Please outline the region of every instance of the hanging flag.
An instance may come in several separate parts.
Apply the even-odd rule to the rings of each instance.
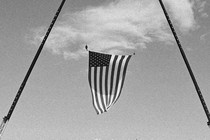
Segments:
[[[126,70],[128,65],[128,63],[131,57],[131,55],[112,55],[89,51],[89,72],[88,76],[90,87],[92,93],[92,97],[93,105],[98,115],[104,112],[105,112],[117,101],[120,96],[123,86],[126,74]]]

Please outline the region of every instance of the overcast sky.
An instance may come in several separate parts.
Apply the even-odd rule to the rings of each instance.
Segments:
[[[48,39],[11,118],[4,133],[3,140],[103,140],[210,140],[210,132],[206,124],[207,119],[193,84],[165,18],[158,0],[66,0],[64,7]],[[7,113],[45,33],[56,11],[62,0],[0,0],[0,100],[0,117],[4,117]],[[206,102],[207,106],[210,107],[210,18],[210,2],[206,0],[163,0],[171,18]],[[128,54],[137,53],[131,59],[129,64],[125,82],[121,96],[115,105],[105,114],[97,115],[93,107],[91,94],[87,78],[88,62],[87,51],[83,48],[87,44],[90,50],[118,54]]]

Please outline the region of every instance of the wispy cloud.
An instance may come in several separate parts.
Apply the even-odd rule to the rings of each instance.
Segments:
[[[85,55],[84,46],[87,44],[91,50],[104,51],[120,51],[128,49],[146,48],[147,44],[153,42],[157,41],[166,42],[171,42],[173,38],[172,37],[167,24],[161,8],[157,0],[115,0],[115,1],[96,7],[90,7],[84,10],[73,13],[67,13],[62,17],[62,21],[56,23],[56,25],[53,30],[49,37],[45,47],[53,53],[63,55],[67,60],[72,58],[77,59]],[[181,31],[189,31],[196,28],[197,24],[195,20],[193,8],[200,0],[163,0],[169,10],[172,18],[174,19],[175,23],[179,25]],[[32,42],[35,44],[39,43],[43,37],[44,33],[43,27],[39,27],[41,28],[34,29],[33,32],[34,33]]]

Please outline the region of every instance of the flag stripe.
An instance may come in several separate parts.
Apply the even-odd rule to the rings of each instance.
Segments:
[[[124,85],[124,82],[126,74],[128,63],[131,57],[131,56],[130,54],[126,60],[125,65],[123,71],[122,81],[120,89],[120,93],[121,93],[123,85]],[[120,94],[116,100],[115,100],[113,104],[115,104],[115,103],[118,99],[120,96]]]
[[[90,87],[92,96],[92,101],[95,111],[96,109],[97,114],[99,114],[96,104],[95,98],[95,94],[93,90],[92,89],[92,81],[91,83],[92,79],[91,81],[91,75],[92,71],[90,67],[89,68],[89,72],[88,76],[89,82]]]
[[[116,80],[115,93],[113,99],[111,103],[113,103],[109,106],[112,106],[119,97],[121,93],[120,90],[121,85],[122,81],[122,75],[123,77],[122,70],[120,70],[124,68],[124,64],[126,59],[125,60],[125,56],[121,56],[123,57],[119,58],[119,62],[117,76],[117,80],[116,78],[117,82]]]
[[[98,81],[98,71],[97,67],[94,67],[94,87],[95,91],[96,101],[99,111],[99,112],[103,112],[103,110],[101,106],[101,103],[100,98],[98,92],[98,83],[97,85]]]
[[[122,58],[121,59],[120,66],[118,67],[119,71],[119,80],[118,78],[119,82],[118,80],[118,86],[116,88],[116,95],[114,99],[113,104],[115,103],[115,102],[119,97],[121,93],[120,89],[122,84],[123,75],[123,71],[125,64],[126,58],[124,57]]]
[[[120,59],[118,67],[117,76],[115,89],[114,100],[115,100],[118,95],[119,94],[120,94],[118,91],[118,87],[120,78],[120,74],[122,62],[124,58],[124,57],[123,55]]]
[[[99,74],[100,78],[100,83],[99,81],[100,85],[100,93],[99,94],[101,102],[103,109],[103,111],[107,111],[106,110],[104,99],[103,97],[105,94],[103,91],[103,85],[102,87],[103,81],[103,67],[100,67],[100,76]]]
[[[108,80],[109,70],[109,66],[106,67],[105,81],[105,88],[106,100],[106,104],[107,106],[109,102],[108,98],[109,100],[108,91]]]
[[[116,92],[117,78],[118,73],[117,75],[118,72],[118,68],[120,59],[120,56],[115,56],[116,60],[116,63],[115,63],[113,75],[115,75],[113,77],[113,81],[112,86],[113,84],[114,88],[112,91],[110,101],[109,106],[111,106],[113,102],[116,95]]]
[[[115,56],[112,64],[112,67],[110,81],[110,93],[109,91],[111,97],[112,93],[114,79],[115,65],[117,60],[117,56]]]

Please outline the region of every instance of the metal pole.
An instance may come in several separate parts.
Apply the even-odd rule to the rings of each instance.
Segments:
[[[30,75],[40,54],[47,39],[54,25],[61,10],[66,0],[62,0],[62,1],[52,21],[42,41],[34,58],[29,68],[21,85],[12,104],[7,115],[8,116],[5,116],[2,122],[4,124],[9,121],[10,118],[13,112],[20,97],[23,90]],[[3,124],[2,126],[4,126]]]
[[[176,41],[182,56],[187,68],[192,80],[198,95],[204,110],[208,120],[207,125],[210,126],[210,114],[208,110],[208,108],[203,97],[200,89],[198,85],[192,70],[186,56],[181,44],[179,40],[175,30],[169,16],[163,3],[162,0],[159,0],[159,1],[164,13],[170,27]]]

